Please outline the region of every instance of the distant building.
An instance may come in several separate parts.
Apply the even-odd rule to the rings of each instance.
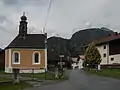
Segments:
[[[96,45],[96,46],[98,49],[101,55],[102,61],[101,60],[101,65],[105,65],[103,66],[108,65],[115,66],[113,65],[120,66],[120,34],[116,33],[114,35],[110,35],[107,37],[99,39],[95,41],[94,41]]]
[[[85,55],[80,55],[76,56],[75,58],[75,56],[71,58],[72,60],[72,68],[75,69],[75,68],[82,69],[83,68],[84,56]]]
[[[5,67],[5,54],[4,50],[1,49],[0,52],[0,69],[4,69]]]
[[[13,69],[20,69],[20,72],[23,73],[29,73],[33,71],[35,72],[33,73],[38,73],[45,72],[45,69],[47,69],[47,50],[46,45],[47,41],[47,37],[46,33],[44,34],[28,34],[27,31],[27,18],[24,14],[21,18],[20,24],[19,27],[19,33],[15,38],[5,49],[5,72],[10,73],[14,72],[13,71]]]

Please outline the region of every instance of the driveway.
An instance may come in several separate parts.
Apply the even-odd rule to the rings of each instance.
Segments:
[[[25,90],[120,90],[120,80],[109,78],[98,76],[96,76],[88,74],[85,72],[81,70],[72,70],[69,75],[69,80],[67,81],[62,82],[54,84],[51,84],[39,87],[29,88]]]

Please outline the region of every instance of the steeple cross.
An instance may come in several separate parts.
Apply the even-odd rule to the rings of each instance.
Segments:
[[[25,12],[23,12],[23,16],[25,16]]]

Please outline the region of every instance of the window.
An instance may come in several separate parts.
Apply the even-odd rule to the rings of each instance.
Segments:
[[[102,55],[104,56],[102,57],[106,57],[106,53]]]
[[[106,46],[104,46],[104,49],[106,49]]]
[[[34,52],[33,55],[33,64],[40,64],[40,53],[38,52]]]
[[[13,64],[20,64],[20,53],[16,51],[14,52],[13,53],[13,59],[12,57],[13,60]]]
[[[111,58],[111,61],[114,61],[114,58]]]

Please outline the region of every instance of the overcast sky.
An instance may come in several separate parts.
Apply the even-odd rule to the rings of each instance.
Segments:
[[[54,35],[58,33],[60,37],[61,36],[66,38],[70,38],[72,34],[76,31],[86,28],[95,27],[103,27],[103,26],[119,32],[120,30],[120,0],[52,0],[52,4],[51,9],[49,14],[49,18],[47,23],[46,30],[48,34],[48,36]],[[44,25],[47,13],[48,6],[49,4],[49,0],[0,0],[0,43],[0,47],[4,48],[6,46],[11,42],[18,33],[18,29],[20,18],[23,12],[26,12],[26,15],[28,19],[28,32],[31,33],[41,33],[41,31]]]

